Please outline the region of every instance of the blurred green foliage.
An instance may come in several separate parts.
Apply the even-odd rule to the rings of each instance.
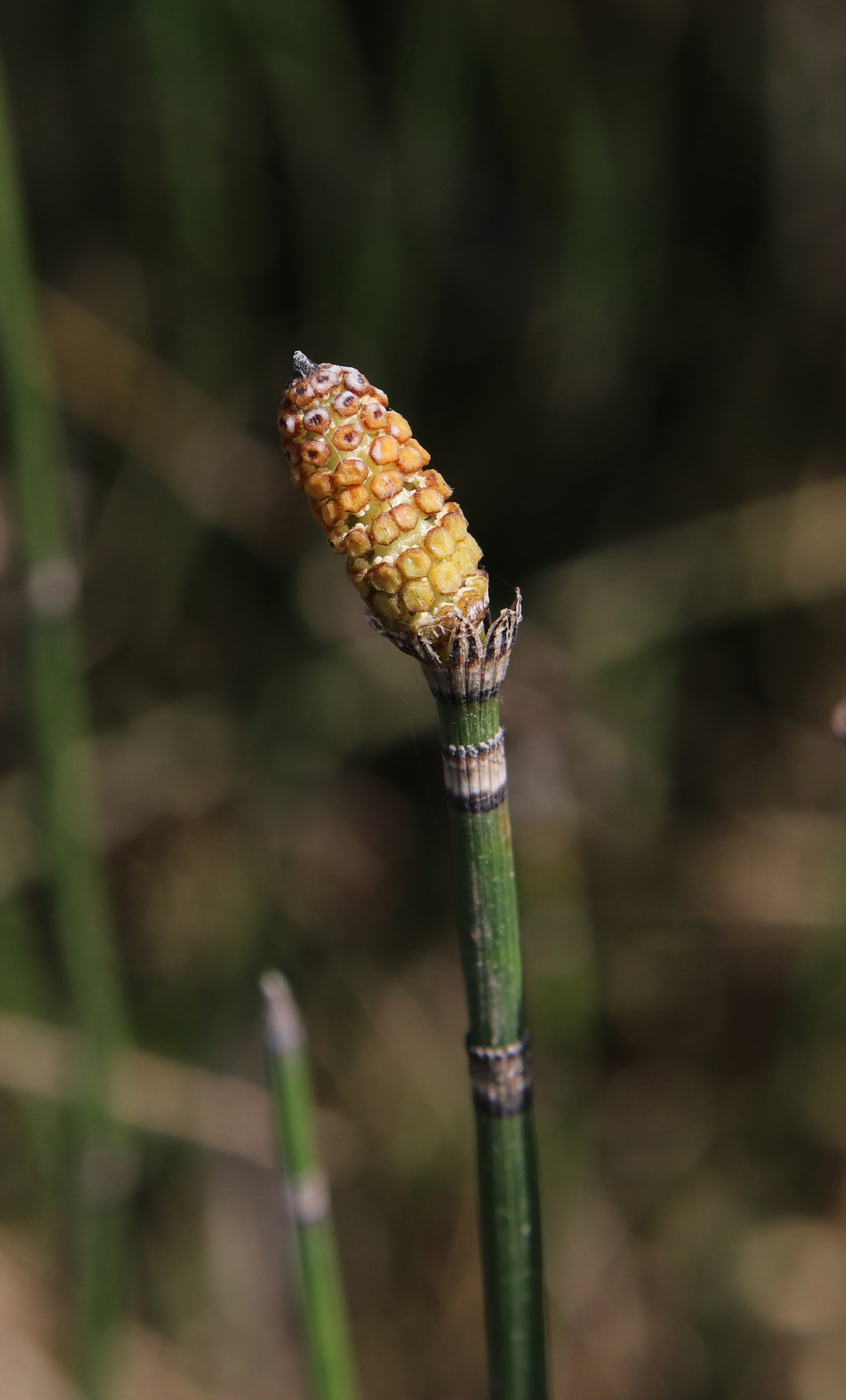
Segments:
[[[842,757],[828,733],[828,713],[846,684],[843,313],[846,306],[845,20],[834,0],[715,4],[694,0],[599,0],[595,3],[270,0],[35,0],[0,12],[0,32],[65,424],[66,477],[84,569],[87,663],[122,975],[139,1046],[258,1082],[258,975],[271,962],[290,975],[308,1021],[365,1395],[468,1400],[485,1392],[460,985],[433,708],[415,666],[368,632],[357,600],[287,479],[273,427],[292,351],[360,366],[411,420],[483,541],[496,600],[525,587],[528,613],[505,694],[544,1175],[555,1395],[570,1400],[829,1400],[846,1386],[846,917]],[[146,1134],[131,1191],[133,1316],[121,1396],[274,1400],[303,1393],[284,1278],[285,1235],[270,1175],[260,1164]],[[9,1398],[66,1396],[68,1274],[61,1180],[63,1111],[14,1090],[30,1061],[1,1053],[0,1378]],[[21,666],[21,588],[8,492],[0,521],[0,1000],[5,1013],[63,1017],[68,1001],[28,804],[31,741]]]

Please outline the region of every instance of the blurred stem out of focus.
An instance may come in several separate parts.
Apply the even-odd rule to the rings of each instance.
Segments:
[[[280,973],[266,972],[260,982],[265,1001],[265,1038],[282,1181],[296,1234],[300,1313],[307,1344],[312,1391],[316,1400],[353,1400],[357,1393],[333,1227],[330,1214],[329,1191],[316,1138],[313,1101],[303,1025],[287,983]]]
[[[125,1131],[114,1123],[108,1107],[108,1079],[125,1034],[123,1005],[113,950],[110,913],[98,843],[87,703],[78,630],[79,570],[73,555],[60,463],[60,439],[28,245],[3,80],[0,71],[0,343],[9,420],[10,451],[25,598],[32,745],[37,761],[36,799],[45,834],[49,890],[67,979],[71,1016],[85,1039],[72,1154],[65,1165],[73,1223],[72,1272],[76,1279],[79,1364],[84,1393],[96,1400],[110,1393],[117,1329],[122,1320],[126,1265],[122,1203],[131,1162]]]

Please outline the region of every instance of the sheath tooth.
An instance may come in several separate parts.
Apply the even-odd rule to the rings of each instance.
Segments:
[[[501,728],[493,739],[476,745],[443,744],[444,772],[448,801],[455,810],[467,814],[478,814],[492,811],[504,802],[507,790],[507,778],[504,745],[504,732]]]

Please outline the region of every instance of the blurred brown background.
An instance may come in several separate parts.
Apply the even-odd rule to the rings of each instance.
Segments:
[[[287,479],[273,426],[292,351],[359,366],[391,395],[450,482],[484,548],[497,602],[524,588],[527,613],[505,694],[542,1160],[556,1400],[840,1400],[846,1389],[846,762],[829,731],[829,712],[846,687],[846,12],[837,0],[524,0],[517,6],[486,0],[32,0],[0,9],[0,33],[64,422],[67,471],[84,571],[87,662],[121,965],[138,1050],[115,1091],[117,1111],[136,1128],[130,1177],[132,1319],[115,1394],[123,1400],[299,1400],[304,1395],[287,1279],[289,1243],[269,1160],[261,1076],[256,978],[269,963],[287,972],[307,1018],[364,1394],[370,1400],[482,1400],[484,1373],[462,1002],[433,706],[416,667],[367,630],[358,600]],[[30,808],[30,751],[14,520],[3,506],[0,591],[0,1390],[7,1400],[71,1400],[64,1121],[73,1037]]]

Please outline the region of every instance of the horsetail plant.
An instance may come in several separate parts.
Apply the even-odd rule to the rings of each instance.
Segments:
[[[44,830],[50,891],[75,1020],[85,1045],[76,1121],[75,1254],[78,1293],[77,1326],[80,1374],[85,1395],[94,1400],[106,1395],[120,1314],[124,1269],[121,1207],[127,1179],[127,1143],[108,1111],[109,1078],[115,1057],[124,1040],[124,1013],[112,947],[110,916],[94,816],[93,774],[86,742],[89,729],[77,611],[81,580],[73,558],[60,469],[58,429],[30,259],[4,83],[0,72],[0,340],[20,557],[25,579],[26,625],[38,794]]]
[[[314,1400],[357,1400],[346,1312],[330,1210],[328,1182],[321,1166],[315,1128],[313,1101],[302,1020],[286,979],[277,971],[267,971],[260,981],[265,1003],[265,1041],[280,1168],[288,1210],[296,1234],[299,1300]]]
[[[369,622],[401,649],[419,660],[438,708],[458,888],[459,938],[468,1007],[467,1052],[476,1123],[478,1191],[491,1400],[545,1400],[546,1374],[538,1180],[533,1120],[530,1040],[526,1030],[515,876],[507,798],[504,734],[500,724],[499,697],[520,619],[520,598],[487,627],[488,580],[479,566],[482,551],[468,533],[466,518],[404,418],[389,409],[387,397],[356,369],[325,363],[316,365],[298,351],[279,415],[280,433],[295,485],[305,491],[334,551],[347,556],[347,573],[363,597]]]

